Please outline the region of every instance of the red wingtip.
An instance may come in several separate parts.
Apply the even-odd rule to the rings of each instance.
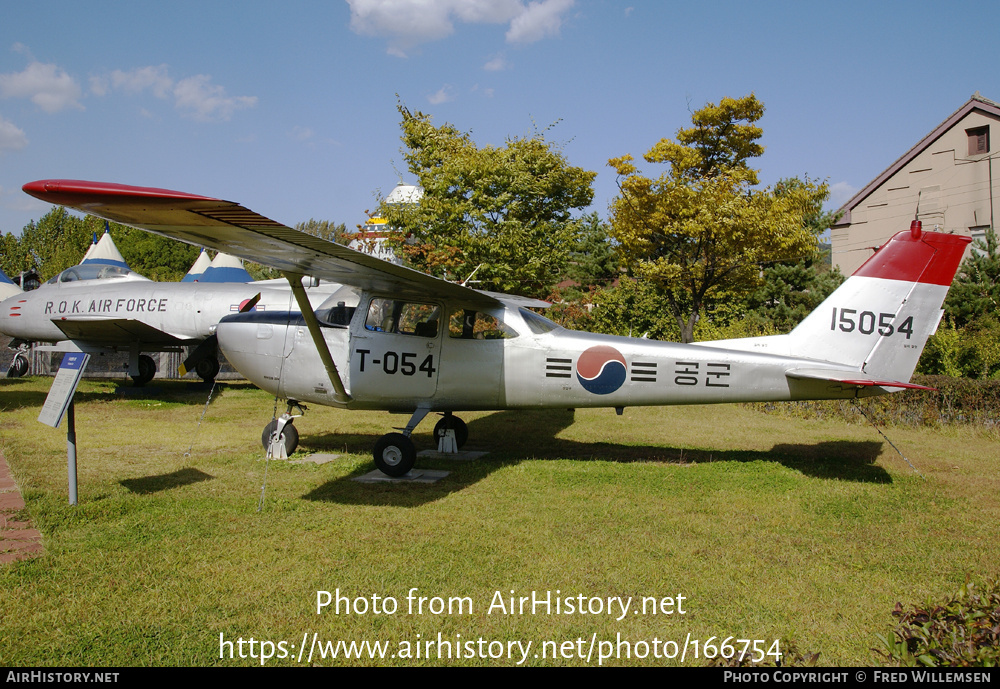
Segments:
[[[119,184],[76,180],[39,180],[23,185],[22,190],[30,195],[53,204],[73,206],[74,203],[89,202],[111,199],[119,199],[127,197],[151,200],[216,200],[209,197],[156,188],[131,186]]]

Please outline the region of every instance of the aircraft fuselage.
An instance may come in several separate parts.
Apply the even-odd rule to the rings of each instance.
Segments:
[[[792,379],[785,372],[794,368],[837,369],[832,363],[794,357],[570,331],[511,305],[484,315],[500,325],[485,333],[463,333],[458,324],[470,311],[443,303],[423,305],[436,315],[445,314],[452,327],[421,333],[418,328],[373,328],[375,305],[392,299],[365,296],[349,324],[321,323],[323,335],[351,399],[338,402],[304,321],[298,312],[269,312],[225,317],[218,326],[220,346],[233,365],[258,386],[282,398],[355,409],[382,409],[409,413],[420,406],[434,412],[520,408],[613,407],[855,397],[883,393],[879,388],[865,388],[828,381]]]
[[[258,311],[289,308],[290,292],[286,289],[263,289],[251,283],[160,283],[139,279],[135,280],[81,281],[45,285],[36,290],[16,295],[0,303],[0,332],[26,341],[39,342],[79,341],[102,346],[128,346],[138,342],[145,351],[155,351],[160,347],[173,347],[200,342],[210,335],[210,330],[223,316],[237,312],[242,304],[260,292],[262,296],[256,307]]]

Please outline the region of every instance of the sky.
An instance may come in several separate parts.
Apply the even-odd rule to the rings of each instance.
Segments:
[[[695,2],[583,0],[349,0],[342,2],[173,1],[169,3],[53,0],[39,3],[5,1],[0,26],[0,232],[16,232],[51,208],[20,191],[25,182],[51,178],[79,179],[172,189],[235,201],[288,226],[311,218],[357,225],[398,182],[415,183],[400,152],[398,103],[468,132],[479,146],[540,133],[560,148],[570,164],[598,172],[592,210],[605,218],[618,186],[607,159],[627,154],[637,157],[690,123],[691,112],[712,101],[754,93],[764,104],[764,155],[756,160],[765,186],[792,175],[828,181],[833,209],[841,205],[977,92],[1000,101],[1000,45],[990,31],[1000,23],[1000,3],[993,2],[809,2]],[[641,163],[644,173],[659,176],[662,166]]]

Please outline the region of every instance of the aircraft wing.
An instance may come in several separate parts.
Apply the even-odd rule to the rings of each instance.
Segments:
[[[935,390],[935,388],[905,382],[875,379],[859,371],[841,371],[826,369],[793,369],[785,372],[786,377],[810,380],[817,380],[857,386],[899,388],[927,390]]]
[[[284,226],[233,202],[168,190],[74,180],[41,180],[24,185],[25,192],[47,202],[73,208],[103,218],[189,243],[229,253],[292,274],[316,276],[326,280],[414,299],[426,298],[430,295],[464,301],[471,306],[492,307],[502,303],[498,297],[424,274]]]
[[[191,344],[192,340],[178,337],[134,319],[110,318],[94,318],[80,319],[58,318],[51,321],[71,340],[101,345],[113,345],[129,339],[152,345],[180,345]]]

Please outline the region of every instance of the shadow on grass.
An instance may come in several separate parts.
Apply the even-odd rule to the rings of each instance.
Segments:
[[[120,385],[111,390],[91,391],[78,390],[74,396],[74,403],[121,401],[126,402],[156,401],[179,404],[204,405],[208,396],[211,386],[200,381],[172,380],[157,381],[149,386],[140,388]],[[31,378],[0,379],[0,410],[5,411],[34,407],[41,408],[48,394],[48,388],[44,391],[18,389],[21,382],[32,382]],[[226,390],[238,390],[253,386],[249,383],[235,382],[217,383],[212,395],[212,402]],[[48,384],[51,385],[52,378],[48,378]]]
[[[373,469],[373,464],[366,464],[349,475],[327,482],[305,495],[304,499],[353,504],[415,506],[434,501],[473,484],[506,466],[514,465],[525,459],[663,463],[685,465],[715,462],[765,462],[776,463],[811,477],[869,483],[892,483],[891,475],[875,463],[884,448],[879,441],[829,441],[811,444],[780,443],[769,450],[694,450],[666,445],[641,445],[606,442],[584,442],[556,437],[574,422],[574,412],[570,410],[541,410],[537,411],[503,411],[479,418],[469,423],[469,441],[463,449],[489,451],[485,457],[471,462],[418,458],[417,468],[448,470],[452,473],[439,483],[361,484],[352,480]],[[328,434],[303,439],[302,446],[315,451],[345,451],[355,453],[370,453],[379,436],[360,434],[344,435]],[[432,446],[432,440],[426,432],[414,435],[418,451]]]
[[[216,477],[194,468],[185,468],[171,473],[132,479],[125,479],[118,483],[131,492],[137,494],[150,494],[213,479]]]

